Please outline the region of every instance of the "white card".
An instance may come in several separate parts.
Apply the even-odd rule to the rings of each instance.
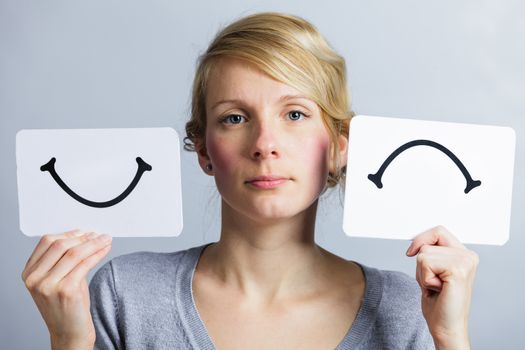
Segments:
[[[36,236],[51,233],[58,233],[77,228],[107,233],[115,237],[134,236],[178,236],[182,230],[182,205],[179,139],[175,130],[171,128],[132,128],[128,129],[77,129],[21,130],[16,135],[16,151],[20,228],[25,235]]]
[[[396,239],[413,239],[415,235],[435,226],[443,225],[464,243],[503,245],[509,238],[515,146],[515,131],[508,127],[478,125],[366,116],[355,116],[350,123],[349,145],[343,227],[348,236]]]

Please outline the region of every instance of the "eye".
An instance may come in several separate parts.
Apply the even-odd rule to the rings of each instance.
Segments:
[[[303,119],[308,116],[302,112],[297,110],[293,110],[293,111],[288,112],[287,117],[291,120],[295,121]]]
[[[225,117],[221,120],[222,123],[227,124],[239,124],[244,122],[245,121],[245,117],[241,115],[233,114],[232,114]]]

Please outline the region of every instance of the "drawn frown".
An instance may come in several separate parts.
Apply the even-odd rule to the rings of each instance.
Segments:
[[[404,144],[399,147],[393,152],[387,158],[376,173],[368,175],[368,179],[374,183],[380,190],[383,186],[381,179],[383,174],[388,166],[396,157],[409,148],[416,146],[428,146],[433,147],[441,151],[449,157],[458,167],[464,176],[467,182],[464,192],[467,195],[472,189],[481,185],[481,181],[477,180],[473,180],[469,172],[457,156],[444,146],[436,142],[429,140],[420,139],[411,141]]]

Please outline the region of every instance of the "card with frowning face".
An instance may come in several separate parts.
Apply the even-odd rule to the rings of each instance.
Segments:
[[[27,236],[36,236],[49,233],[59,233],[75,228],[98,231],[115,236],[178,236],[182,229],[182,208],[179,139],[173,128],[137,128],[133,129],[72,129],[22,130],[17,133],[16,150],[20,229]]]
[[[464,243],[503,245],[509,238],[512,190],[515,150],[515,131],[509,127],[478,125],[369,116],[355,116],[350,123],[349,144],[344,212],[343,229],[348,236],[396,239],[411,239],[420,232],[438,225],[443,225]]]

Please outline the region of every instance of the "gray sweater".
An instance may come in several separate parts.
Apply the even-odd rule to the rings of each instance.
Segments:
[[[138,252],[117,257],[103,265],[96,273],[90,282],[91,310],[96,331],[96,349],[216,349],[197,311],[192,295],[192,279],[194,271],[203,249],[211,243],[171,253]],[[420,304],[421,292],[416,280],[400,272],[379,270],[359,264],[364,272],[366,283],[364,299],[354,322],[336,350],[349,349],[434,349],[433,342],[422,314]]]

